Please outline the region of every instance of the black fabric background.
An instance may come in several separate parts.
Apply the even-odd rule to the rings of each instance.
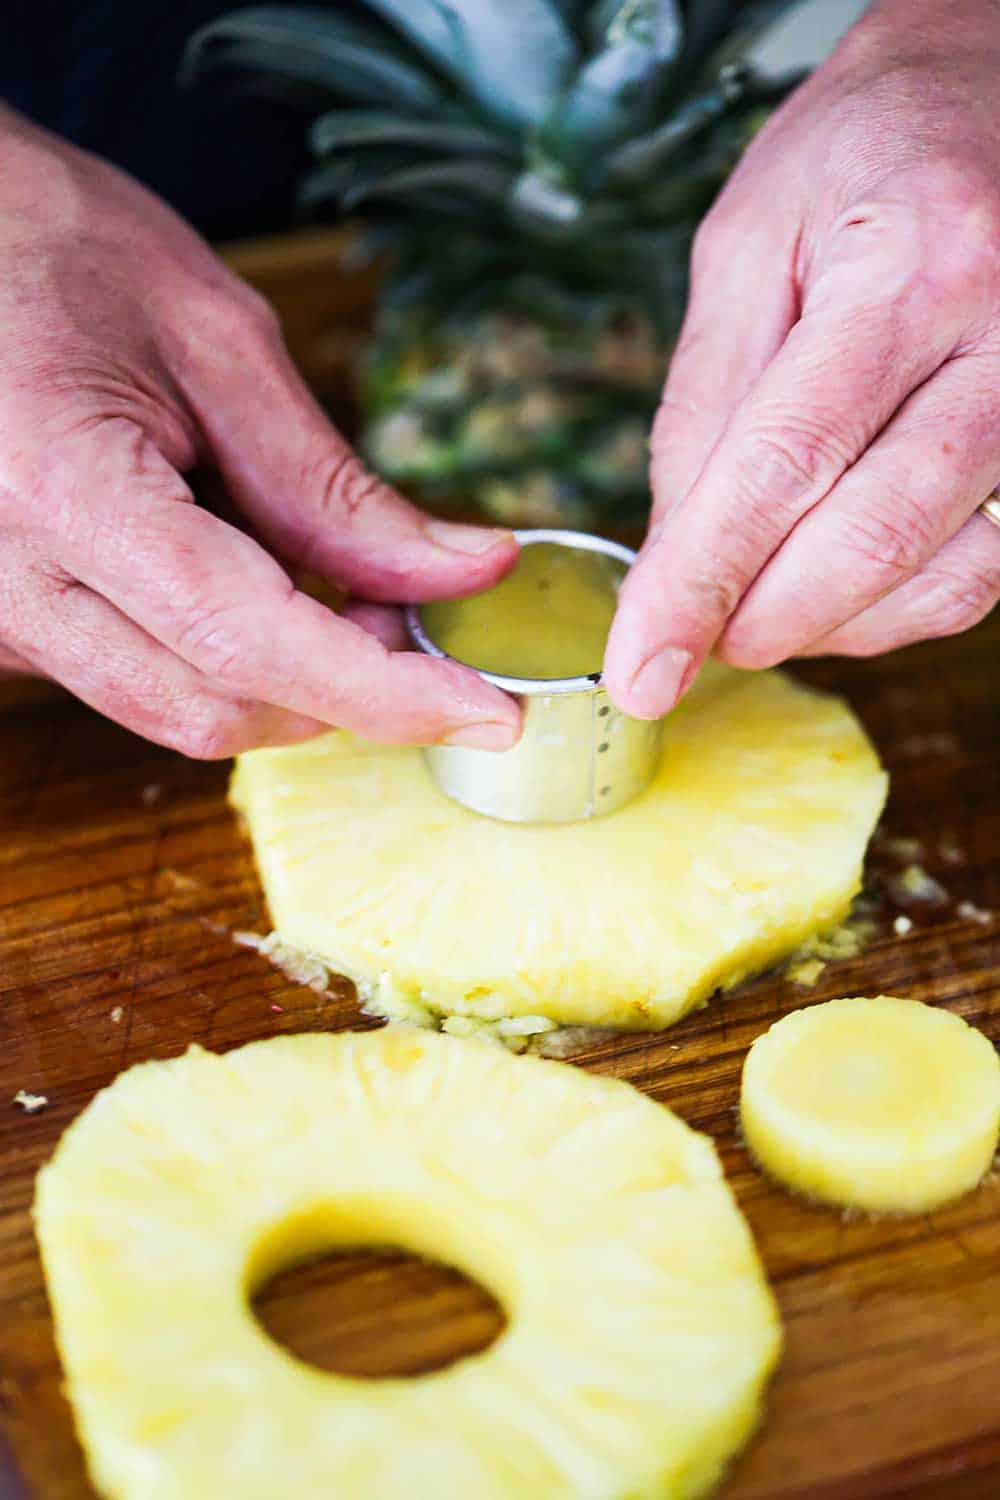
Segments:
[[[189,34],[206,21],[235,7],[234,0],[19,0],[0,0],[0,98],[59,134],[119,164],[154,188],[211,238],[236,236],[282,226],[290,220],[292,183],[305,162],[302,121],[293,111],[261,99],[221,100],[208,88],[184,93],[175,83],[180,57]]]

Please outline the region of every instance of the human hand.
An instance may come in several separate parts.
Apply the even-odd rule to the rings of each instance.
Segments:
[[[1000,121],[994,86],[1000,62],[1000,7],[995,0],[884,0],[851,32],[828,63],[792,96],[757,137],[698,232],[692,260],[692,297],[653,432],[651,474],[654,503],[649,536],[624,587],[606,658],[605,681],[621,709],[652,718],[672,708],[710,651],[740,667],[768,667],[792,656],[835,652],[862,656],[967,629],[1000,600],[1000,529],[976,510],[1000,477]]]
[[[255,540],[197,505],[182,475],[199,463],[216,471],[240,514],[282,561],[324,575],[364,600],[397,602],[449,597],[488,587],[510,567],[518,550],[511,534],[431,521],[369,475],[311,398],[291,365],[271,310],[164,205],[128,177],[0,109],[0,525],[5,561],[0,591],[0,667],[51,676],[111,717],[153,740],[200,757],[226,756],[252,746],[295,742],[335,723],[380,741],[460,743],[501,750],[515,741],[520,723],[514,701],[459,665],[387,650],[384,613],[361,603],[344,619],[294,587],[284,568]]]

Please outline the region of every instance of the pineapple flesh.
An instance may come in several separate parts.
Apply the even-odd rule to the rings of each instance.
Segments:
[[[424,604],[419,614],[429,638],[451,658],[486,671],[517,678],[554,679],[588,675],[603,666],[606,643],[613,621],[620,585],[626,570],[623,562],[604,554],[554,543],[536,541],[523,546],[516,566],[499,584],[474,596]]]
[[[622,1028],[663,1028],[712,994],[765,967],[843,919],[860,887],[864,852],[883,805],[887,781],[864,731],[841,699],[808,691],[778,672],[744,673],[713,662],[664,725],[662,765],[645,793],[621,810],[590,822],[559,825],[507,825],[468,812],[436,790],[418,749],[375,747],[338,732],[295,748],[253,751],[239,758],[231,794],[249,828],[277,939],[355,980],[363,999],[382,1014],[437,1014],[491,1022],[508,1016]]]
[[[70,1128],[38,1180],[35,1215],[70,1398],[95,1487],[113,1500],[273,1500],[279,1495],[428,1500],[671,1500],[704,1495],[754,1429],[781,1340],[778,1316],[754,1248],[709,1141],[627,1084],[474,1042],[394,1026],[379,1032],[299,1035],[257,1042],[220,1056],[192,1047],[184,1057],[134,1066],[97,1097]],[[508,1327],[489,1350],[427,1376],[368,1380],[327,1373],[299,1361],[269,1339],[249,1310],[252,1292],[280,1267],[335,1247],[397,1245],[460,1267],[492,1289],[506,1309]]]
[[[743,1070],[741,1117],[746,1142],[762,1168],[795,1191],[817,1200],[877,1212],[916,1213],[930,1210],[973,1189],[990,1168],[1000,1130],[1000,1058],[989,1040],[953,1013],[907,999],[881,996],[834,1000],[786,1015],[753,1044]]]

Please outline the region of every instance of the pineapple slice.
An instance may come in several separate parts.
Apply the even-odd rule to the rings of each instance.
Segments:
[[[955,1014],[911,1000],[884,996],[839,999],[789,1013],[753,1043],[744,1065],[741,1100],[742,1127],[749,1148],[762,1167],[792,1189],[819,1200],[875,1211],[916,1213],[932,1209],[972,1189],[989,1169],[1000,1130],[1000,1058],[989,1040]]]
[[[809,691],[776,672],[744,673],[713,663],[665,725],[662,767],[644,794],[622,810],[589,822],[553,826],[504,824],[483,818],[449,801],[433,784],[417,749],[376,747],[337,733],[299,747],[251,752],[239,759],[231,796],[249,825],[277,938],[353,979],[365,1000],[381,1013],[404,1015],[421,1009],[490,1021],[509,1016],[541,1017],[559,1023],[641,1028],[665,1027],[719,988],[732,985],[841,921],[860,886],[863,853],[884,802],[887,780],[864,733],[842,700]]]
[[[758,1421],[763,1386],[780,1350],[780,1324],[747,1228],[731,1196],[711,1142],[627,1084],[472,1041],[392,1026],[379,1032],[297,1035],[255,1043],[221,1056],[192,1047],[183,1058],[134,1066],[96,1099],[66,1134],[37,1184],[36,1220],[71,1399],[96,1488],[119,1500],[273,1500],[280,1495],[429,1500],[566,1500],[697,1496],[709,1489]],[[373,1381],[330,1374],[304,1364],[270,1341],[248,1309],[253,1290],[283,1264],[333,1246],[397,1244],[464,1268],[494,1290],[507,1311],[508,1327],[490,1350],[427,1376]]]

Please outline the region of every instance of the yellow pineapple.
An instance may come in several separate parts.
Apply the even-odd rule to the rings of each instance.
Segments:
[[[712,1143],[629,1085],[484,1044],[400,1027],[367,1034],[310,1034],[258,1042],[221,1056],[193,1048],[183,1058],[135,1066],[97,1097],[66,1134],[37,1184],[36,1221],[71,1400],[96,1488],[116,1500],[272,1500],[284,1495],[355,1500],[635,1500],[702,1495],[758,1421],[763,1386],[780,1350],[780,1326],[750,1236],[724,1180]],[[460,1267],[493,1290],[507,1312],[507,1329],[486,1352],[427,1376],[372,1381],[326,1373],[301,1362],[270,1341],[249,1310],[252,1291],[281,1266],[336,1246],[398,1245]]]
[[[991,1164],[1000,1130],[1000,1058],[989,1040],[953,1013],[906,999],[884,996],[839,999],[788,1014],[754,1042],[743,1070],[741,1117],[747,1144],[761,1166],[792,1189],[819,1200],[880,1212],[924,1212],[967,1192],[981,1180]]]
[[[434,788],[418,749],[376,747],[336,733],[300,747],[252,752],[240,758],[231,795],[247,820],[277,939],[351,977],[375,1010],[396,1015],[444,1014],[488,1022],[512,1016],[540,1029],[550,1022],[645,1028],[665,1027],[720,987],[732,985],[841,921],[860,886],[864,851],[885,799],[886,779],[867,737],[842,700],[809,691],[778,673],[742,673],[713,663],[665,725],[662,766],[649,789],[625,809],[591,822],[553,826],[500,824],[458,807]]]

